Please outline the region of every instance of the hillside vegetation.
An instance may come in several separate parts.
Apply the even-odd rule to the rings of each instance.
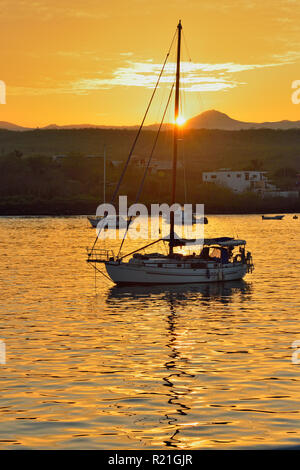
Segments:
[[[108,200],[119,177],[122,166],[114,167],[111,161],[125,161],[137,131],[105,129],[82,129],[52,130],[16,131],[0,130],[0,213],[93,213],[102,200],[103,188],[103,164],[101,158],[86,158],[87,155],[101,155],[105,144],[107,151],[107,186]],[[205,203],[207,212],[263,212],[274,210],[297,211],[299,201],[280,200],[264,201],[252,194],[234,195],[229,189],[202,184],[202,172],[221,168],[266,170],[271,181],[283,189],[293,188],[296,182],[296,175],[300,170],[300,130],[246,130],[236,131],[206,130],[186,130],[179,143],[179,160],[184,161],[187,187],[187,202]],[[171,180],[170,171],[163,171],[148,176],[141,197],[141,202],[169,202]],[[121,189],[121,194],[127,194],[130,202],[134,201],[143,170],[133,162],[130,166]],[[154,158],[160,160],[171,160],[172,148],[172,132],[163,131],[160,136]],[[149,155],[156,133],[152,131],[144,131],[133,154],[147,159]],[[178,172],[178,187],[177,198],[178,202],[185,202],[183,169]],[[55,161],[52,156],[66,154],[66,158]]]

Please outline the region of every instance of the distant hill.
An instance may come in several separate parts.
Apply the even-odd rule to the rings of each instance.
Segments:
[[[49,130],[72,129],[134,129],[139,126],[118,126],[100,125],[86,124],[62,125],[52,124],[42,127],[26,127],[18,125],[4,121],[0,121],[0,129],[10,130],[15,131],[22,131],[42,129]]]
[[[61,125],[51,124],[50,125],[40,128],[41,129],[51,130],[68,129],[123,129],[121,128],[130,129],[138,127],[136,126],[115,126],[103,125],[83,124],[65,125],[59,126]]]
[[[300,128],[300,121],[294,121],[284,120],[276,122],[265,122],[259,123],[249,122],[245,122],[233,119],[226,114],[215,110],[208,110],[188,120],[185,125],[185,128],[190,129],[211,129],[228,130],[259,129],[281,129],[283,130],[296,128]],[[61,125],[51,124],[39,129],[53,130],[68,129],[120,129],[133,130],[138,129],[139,125],[127,126],[93,125],[94,124],[79,124]],[[0,129],[19,131],[34,130],[34,128],[20,126],[9,122],[0,121]],[[160,124],[152,124],[144,126],[144,130],[157,130]],[[173,125],[166,123],[162,126],[164,130],[169,129]]]
[[[261,123],[245,122],[233,119],[224,113],[214,110],[210,110],[202,113],[192,118],[186,122],[186,128],[193,129],[210,129],[231,130],[254,129],[260,129],[264,128],[273,129],[285,129],[300,128],[300,121],[292,121],[284,120],[276,122],[263,122]]]
[[[243,169],[257,163],[260,169],[273,172],[283,167],[293,168],[300,173],[300,129],[288,129],[284,130],[270,129],[223,130],[217,129],[188,129],[184,138],[184,152],[190,165],[194,166],[202,171],[214,171],[219,168]],[[137,132],[129,129],[100,129],[88,128],[86,129],[35,129],[24,132],[0,129],[0,160],[7,155],[20,153],[24,156],[43,155],[48,156],[77,154],[86,155],[100,155],[106,145],[108,159],[115,161],[124,161],[127,157]],[[133,154],[140,158],[147,158],[150,154],[156,135],[155,131],[148,130],[142,133]],[[155,150],[155,158],[159,160],[168,160],[172,158],[173,138],[172,133],[164,132]],[[183,148],[181,144],[178,157],[183,159]]]
[[[15,131],[21,131],[30,130],[30,128],[28,128],[11,123],[4,121],[0,121],[0,129],[3,129]]]

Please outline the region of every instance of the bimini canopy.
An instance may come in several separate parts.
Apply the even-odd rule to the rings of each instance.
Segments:
[[[174,246],[185,246],[198,244],[210,246],[210,245],[229,246],[236,246],[245,245],[247,241],[243,240],[236,239],[229,237],[222,237],[199,240],[193,239],[187,239],[179,238],[175,233]],[[169,241],[170,239],[170,235],[167,236],[163,238],[162,239],[162,240]]]
[[[246,241],[244,240],[236,239],[228,237],[220,237],[218,238],[204,239],[203,244],[208,246],[211,245],[230,246],[236,246],[245,245],[246,243]]]

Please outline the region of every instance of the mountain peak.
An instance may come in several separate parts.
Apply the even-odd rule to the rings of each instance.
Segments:
[[[231,130],[254,129],[283,129],[300,128],[300,121],[292,121],[284,120],[277,122],[263,122],[259,123],[249,122],[245,122],[233,119],[226,114],[222,112],[215,110],[207,110],[196,116],[186,122],[186,127],[189,129],[212,129]]]
[[[211,129],[216,129],[235,130],[239,128],[244,128],[244,123],[235,120],[231,118],[226,114],[222,112],[212,109],[214,110],[209,110],[205,111],[186,122],[186,126],[189,128],[196,129],[204,128]]]
[[[224,116],[229,117],[228,115],[224,113],[214,109],[210,110],[207,110],[201,113],[202,116],[208,116],[212,117],[217,116]]]

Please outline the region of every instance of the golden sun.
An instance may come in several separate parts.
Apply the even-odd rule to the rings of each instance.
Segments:
[[[186,120],[183,116],[178,116],[176,120],[176,124],[179,126],[183,126],[185,124]]]

